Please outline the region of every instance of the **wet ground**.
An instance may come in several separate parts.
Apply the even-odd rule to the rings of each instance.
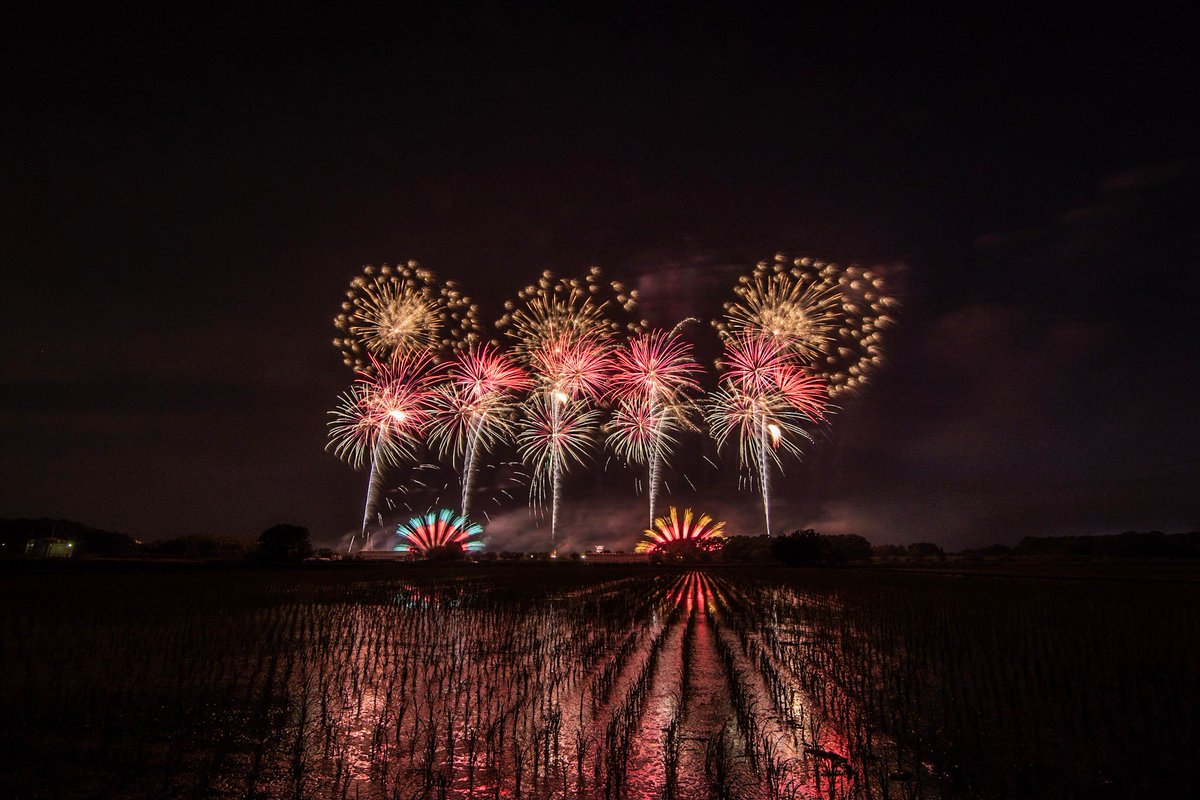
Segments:
[[[1196,608],[1194,585],[1113,589],[1076,585],[946,583],[946,578],[716,569],[513,567],[398,568],[379,566],[320,571],[194,570],[4,576],[7,607],[28,609],[0,626],[0,710],[4,715],[0,793],[5,798],[162,797],[215,798],[875,798],[1076,796],[1117,797],[1184,768],[1194,732],[1195,616],[1151,617],[1144,611],[1167,603]],[[1150,737],[1169,730],[1178,749],[1122,750],[1125,725]],[[1137,696],[1146,675],[1171,691],[1169,704]],[[1104,633],[1116,631],[1140,645],[1114,649]],[[1164,768],[1143,773],[1147,753],[1158,753]]]

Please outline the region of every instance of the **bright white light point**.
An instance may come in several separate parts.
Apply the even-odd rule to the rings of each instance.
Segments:
[[[399,422],[403,422],[406,418],[406,414],[403,410],[397,409],[393,409],[389,411],[389,416],[393,419]]]
[[[560,390],[556,390],[551,394],[556,403],[564,404],[569,400],[568,395],[564,392]]]
[[[774,445],[778,445],[781,437],[781,430],[780,426],[774,423],[771,423],[766,426],[772,438],[772,440]]]

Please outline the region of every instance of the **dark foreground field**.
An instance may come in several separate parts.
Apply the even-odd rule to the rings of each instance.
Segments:
[[[321,565],[297,570],[71,566],[32,568],[9,564],[0,575],[4,611],[0,631],[0,798],[290,797],[294,798],[561,797],[705,798],[1184,797],[1200,793],[1200,585],[1177,573],[1158,580],[935,574],[874,570],[798,570],[722,567],[697,571],[587,565]]]

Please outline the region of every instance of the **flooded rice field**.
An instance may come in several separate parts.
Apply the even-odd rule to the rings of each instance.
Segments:
[[[3,575],[6,616],[0,639],[1,795],[5,797],[372,798],[859,798],[1187,796],[1200,781],[1200,625],[1198,587],[1187,582],[1035,581],[849,571],[717,568],[686,570],[566,565],[365,566],[322,570],[130,570]]]

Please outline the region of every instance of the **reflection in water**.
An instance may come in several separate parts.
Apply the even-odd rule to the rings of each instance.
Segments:
[[[756,597],[727,582],[696,570],[679,576],[624,580],[565,595],[538,607],[401,591],[390,604],[338,606],[297,636],[298,663],[288,679],[286,732],[264,756],[288,763],[293,788],[305,794],[345,797],[435,796],[492,797],[869,797],[875,794],[855,772],[847,741],[810,705],[796,661],[788,655],[806,635],[802,622],[780,622],[780,613],[805,599],[781,587]],[[273,793],[265,780],[258,788]]]

